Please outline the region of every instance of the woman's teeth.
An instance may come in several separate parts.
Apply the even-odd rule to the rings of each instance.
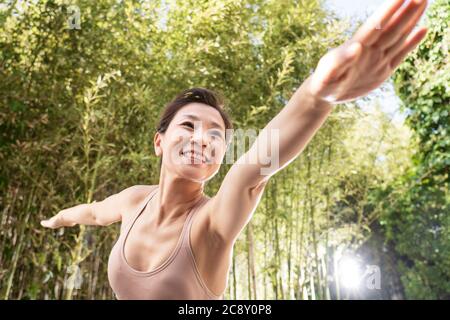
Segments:
[[[192,152],[182,152],[181,154],[184,156],[189,156],[190,154],[191,159],[193,158],[204,163],[206,162],[206,161],[205,157],[204,157],[197,153],[190,151]]]

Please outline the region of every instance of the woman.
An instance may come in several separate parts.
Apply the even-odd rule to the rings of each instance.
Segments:
[[[269,178],[296,158],[328,117],[334,104],[350,101],[367,94],[385,81],[409,52],[422,40],[426,33],[426,28],[413,29],[426,8],[426,0],[416,0],[405,3],[401,0],[392,0],[385,3],[356,33],[350,40],[326,54],[319,62],[316,70],[295,92],[286,106],[267,124],[248,151],[233,164],[216,195],[210,198],[203,194],[204,183],[217,173],[228,145],[227,130],[232,128],[230,121],[222,109],[220,99],[208,89],[196,88],[181,93],[166,108],[154,138],[155,155],[162,158],[159,185],[135,185],[98,203],[84,204],[60,211],[56,216],[41,222],[44,227],[55,228],[80,224],[105,226],[118,221],[122,222],[121,234],[110,255],[108,266],[108,274],[111,285],[118,299],[223,299],[234,243],[257,207]],[[277,164],[268,166],[259,158],[261,154],[277,156]],[[278,141],[267,139],[277,133]],[[273,146],[279,150],[273,155]]]

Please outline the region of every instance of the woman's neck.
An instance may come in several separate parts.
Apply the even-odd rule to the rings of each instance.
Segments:
[[[168,225],[181,220],[184,221],[187,214],[204,196],[203,190],[204,188],[204,183],[192,181],[169,174],[166,171],[161,173],[157,192],[155,195],[155,209],[156,214],[154,216],[156,220],[154,222],[157,226]]]

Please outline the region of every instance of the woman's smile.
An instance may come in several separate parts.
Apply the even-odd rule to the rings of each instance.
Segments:
[[[191,164],[194,164],[203,165],[210,161],[209,160],[205,155],[203,155],[199,152],[194,151],[190,150],[192,151],[183,151],[179,154],[183,157],[190,160]]]

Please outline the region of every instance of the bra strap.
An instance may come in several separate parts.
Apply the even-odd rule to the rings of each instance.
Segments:
[[[127,234],[132,226],[151,200],[158,189],[158,186],[156,186],[150,193],[147,197],[143,204],[137,212],[136,214],[129,222],[123,230],[122,233]]]

